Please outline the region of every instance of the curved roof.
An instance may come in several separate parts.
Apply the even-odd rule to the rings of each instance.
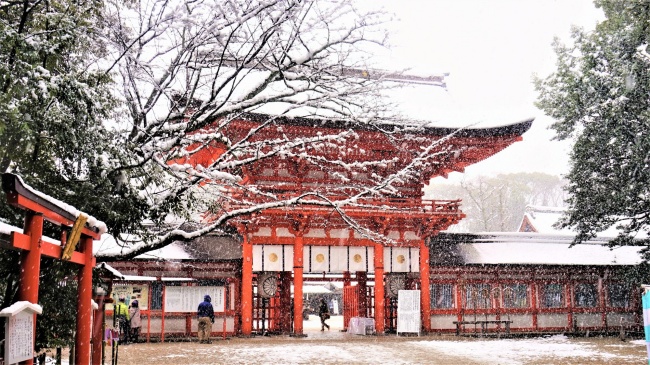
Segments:
[[[399,128],[411,127],[408,132],[434,136],[445,136],[454,133],[459,137],[496,137],[517,135],[521,135],[530,129],[535,118],[528,118],[523,120],[501,126],[479,128],[479,127],[454,128],[448,127],[437,127],[429,125],[422,125],[413,120],[413,124],[405,123],[382,123],[381,126],[390,129],[390,127]],[[367,130],[371,131],[378,130],[378,125],[374,124],[331,119],[299,117],[277,116],[255,113],[245,113],[239,118],[257,122],[262,122],[272,118],[278,124],[313,127],[344,129]]]

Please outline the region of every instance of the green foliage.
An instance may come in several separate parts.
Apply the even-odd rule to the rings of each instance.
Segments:
[[[78,266],[58,260],[44,259],[41,265],[41,278],[39,289],[40,304],[43,308],[43,313],[38,317],[36,333],[36,352],[44,348],[67,347],[74,343],[74,332],[76,328],[77,299],[78,295],[77,284],[74,275],[78,270]]]
[[[104,128],[103,123],[115,105],[109,93],[110,80],[93,62],[96,53],[101,51],[96,35],[101,2],[53,1],[26,1],[18,2],[0,2],[0,142],[0,172],[10,171],[19,174],[32,187],[102,219],[112,214],[114,225],[124,231],[140,220],[132,218],[141,214],[142,205],[124,203],[139,202],[138,192],[126,188],[117,192],[104,170],[104,158],[118,154],[114,143],[119,137]],[[76,316],[76,268],[69,264],[43,259],[39,298],[44,310],[37,323],[37,347],[66,345],[72,343]],[[0,309],[15,302],[20,265],[18,252],[3,250],[0,259]],[[5,199],[0,199],[0,216],[4,222],[21,227],[24,212],[7,205]],[[46,235],[58,237],[61,228],[46,226]],[[101,196],[108,199],[95,199]]]
[[[567,177],[570,211],[563,221],[563,226],[578,229],[577,244],[612,226],[618,226],[622,233],[615,244],[627,244],[636,232],[647,232],[649,227],[650,199],[649,182],[650,138],[650,61],[646,52],[649,39],[650,3],[642,0],[602,0],[595,3],[604,10],[606,18],[591,34],[575,28],[572,45],[555,44],[558,61],[556,72],[544,80],[535,80],[539,94],[537,106],[557,120],[553,127],[560,138],[575,138],[575,145],[571,155],[572,167]]]

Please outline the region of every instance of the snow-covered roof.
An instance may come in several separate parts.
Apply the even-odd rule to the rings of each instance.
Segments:
[[[568,228],[557,229],[554,226],[566,211],[566,208],[545,206],[527,205],[522,222],[520,225],[520,231],[536,232],[543,234],[548,234],[575,235],[574,231]],[[614,226],[598,233],[597,238],[608,240],[617,237],[620,231]],[[646,238],[646,235],[640,232],[637,238]]]
[[[636,265],[642,262],[640,253],[641,247],[635,246],[618,247],[611,249],[605,246],[590,244],[582,244],[571,247],[567,244],[530,242],[494,242],[492,243],[474,243],[463,245],[459,245],[458,249],[466,264],[511,264],[554,265]]]
[[[430,243],[434,248],[432,261],[442,264],[449,262],[464,264],[482,264],[561,265],[593,265],[597,266],[620,265],[636,265],[642,263],[641,252],[642,246],[627,246],[611,248],[605,246],[608,240],[598,239],[571,247],[574,236],[570,234],[545,234],[525,232],[495,232],[490,233],[466,234],[442,233],[434,238]],[[439,256],[435,251],[440,251]]]
[[[27,310],[40,314],[42,313],[42,308],[40,305],[36,304],[26,301],[18,301],[10,306],[1,310],[0,313],[0,317],[8,317],[13,316],[22,311]]]
[[[110,272],[115,278],[124,279],[125,276],[123,275],[117,270],[105,262],[100,262],[102,263],[97,264],[96,268],[103,269],[104,269]]]
[[[520,230],[522,232],[527,222],[530,225],[529,230],[533,232],[549,234],[560,233],[575,234],[571,229],[558,229],[552,226],[559,220],[566,209],[561,207],[553,207],[528,205],[525,210],[525,211]]]
[[[380,91],[381,99],[371,93],[366,96],[358,95],[356,102],[365,105],[379,104],[377,110],[390,103],[389,111],[391,115],[384,115],[376,110],[382,117],[399,117],[403,119],[402,124],[435,128],[468,128],[479,129],[507,126],[526,120],[531,120],[533,116],[530,108],[489,111],[485,110],[476,111],[458,103],[445,86],[445,79],[449,74],[418,72],[418,77],[423,80],[429,78],[437,80],[436,82],[403,81],[409,78],[407,74],[400,77],[382,77],[380,83],[382,90]],[[293,103],[273,101],[254,106],[247,112],[292,118],[301,117],[316,117],[322,119],[335,118],[339,115],[326,107],[304,106],[307,96],[312,92],[307,92],[291,98]],[[238,81],[238,87],[228,94],[228,100],[224,100],[226,110],[232,105],[238,105],[248,98],[250,91],[256,90],[263,81],[267,80],[270,70],[250,70],[244,79]],[[272,99],[288,86],[283,82],[278,82],[267,88],[256,97]],[[330,104],[329,108],[340,109],[336,104]],[[392,72],[374,70],[370,73],[378,71],[386,75]],[[362,71],[358,76],[365,78]],[[368,98],[364,103],[363,97]]]
[[[173,243],[162,248],[153,250],[141,255],[135,257],[141,259],[177,260],[190,259],[194,258],[179,244]],[[108,255],[119,255],[123,248],[118,244],[113,236],[109,234],[103,234],[100,240],[95,242],[93,246],[94,255],[100,253],[105,256]]]
[[[383,92],[391,103],[395,104],[398,112],[408,121],[431,128],[468,128],[472,129],[501,127],[532,119],[533,115],[527,110],[501,110],[494,112],[483,110],[477,111],[457,103],[453,96],[444,88],[435,85],[419,84],[407,84],[395,89],[388,89]]]
[[[150,276],[146,276],[128,275],[124,275],[123,278],[124,281],[156,281],[157,279],[156,277]]]

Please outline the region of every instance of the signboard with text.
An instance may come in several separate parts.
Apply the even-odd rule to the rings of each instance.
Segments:
[[[148,285],[122,285],[118,286],[115,286],[112,288],[111,297],[116,304],[120,296],[122,296],[125,298],[125,302],[129,307],[133,300],[138,300],[138,305],[141,310],[148,310],[148,296],[149,294]],[[108,310],[113,310],[113,304],[106,304],[105,309]]]
[[[225,291],[225,287],[221,286],[167,286],[165,289],[165,312],[196,312],[199,304],[202,302],[205,295],[210,295],[212,304],[216,313],[225,311],[225,303],[224,299]]]
[[[398,297],[397,322],[397,334],[406,332],[409,333],[420,333],[421,323],[420,300],[420,290],[398,290]]]
[[[12,316],[8,317],[5,323],[5,364],[13,364],[33,358],[34,334],[34,313],[30,311],[22,311]]]

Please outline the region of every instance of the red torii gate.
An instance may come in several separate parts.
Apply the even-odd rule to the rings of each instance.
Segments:
[[[26,211],[25,216],[24,233],[11,232],[10,247],[22,250],[19,289],[19,300],[38,304],[38,296],[41,255],[62,259],[81,265],[78,275],[78,292],[75,349],[75,364],[89,364],[91,359],[91,334],[92,336],[92,348],[101,349],[102,337],[101,331],[92,331],[91,317],[92,313],[92,270],[95,265],[95,259],[93,255],[93,240],[98,240],[103,232],[98,226],[85,224],[87,216],[81,214],[77,217],[70,210],[53,202],[24,184],[16,174],[4,173],[2,177],[2,188],[6,194],[8,203]],[[71,227],[71,237],[79,235],[79,251],[74,251],[75,240],[68,240],[65,230],[62,234],[60,246],[43,240],[43,227],[44,219],[61,226]],[[92,352],[92,364],[101,363],[101,350]],[[24,364],[33,364],[33,360],[21,362]]]

